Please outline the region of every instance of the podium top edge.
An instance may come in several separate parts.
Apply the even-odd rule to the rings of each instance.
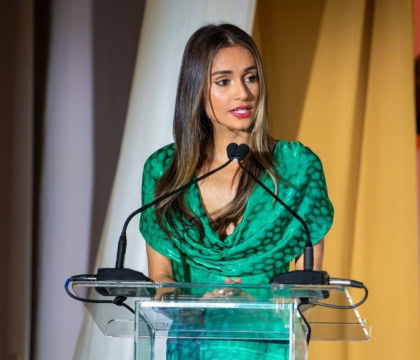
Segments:
[[[318,291],[323,290],[344,292],[343,286],[331,285],[311,285],[289,284],[262,284],[258,285],[252,284],[236,284],[192,283],[172,282],[174,283],[156,282],[132,281],[99,281],[87,280],[85,281],[74,281],[72,286],[79,287],[113,287],[151,288],[155,289],[160,288],[186,288],[193,289],[216,288],[224,287],[222,288],[255,289],[278,290],[292,291],[295,290],[311,290]]]

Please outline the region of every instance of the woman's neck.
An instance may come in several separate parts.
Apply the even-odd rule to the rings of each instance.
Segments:
[[[228,134],[219,135],[215,134],[213,138],[209,143],[206,150],[207,160],[214,164],[222,164],[228,160],[226,148],[231,143],[241,144],[245,143],[251,146],[251,141],[250,134],[244,132],[236,133],[232,132]]]

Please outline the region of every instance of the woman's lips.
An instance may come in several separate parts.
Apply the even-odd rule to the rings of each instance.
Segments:
[[[251,108],[243,106],[239,106],[241,107],[238,107],[229,111],[234,117],[239,118],[244,118],[249,117],[249,116],[251,112]]]

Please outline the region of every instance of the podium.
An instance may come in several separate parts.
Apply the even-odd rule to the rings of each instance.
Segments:
[[[278,358],[295,359],[307,359],[307,340],[316,341],[369,341],[371,332],[370,326],[360,315],[357,309],[341,310],[310,304],[310,302],[340,305],[352,305],[353,301],[347,288],[339,286],[265,284],[261,285],[233,284],[158,283],[146,282],[110,281],[105,282],[91,281],[74,281],[72,290],[80,297],[96,301],[107,300],[116,304],[86,303],[88,311],[105,336],[117,337],[134,337],[134,360],[159,360],[169,358],[190,360],[191,359],[223,358],[236,357],[236,359],[277,359],[276,354],[284,354]]]

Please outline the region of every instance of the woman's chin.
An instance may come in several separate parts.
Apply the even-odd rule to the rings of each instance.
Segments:
[[[221,132],[227,131],[232,132],[241,132],[250,133],[252,130],[253,125],[253,121],[251,120],[240,120],[242,121],[235,122],[217,123],[216,128],[214,129],[216,134],[218,129]]]

